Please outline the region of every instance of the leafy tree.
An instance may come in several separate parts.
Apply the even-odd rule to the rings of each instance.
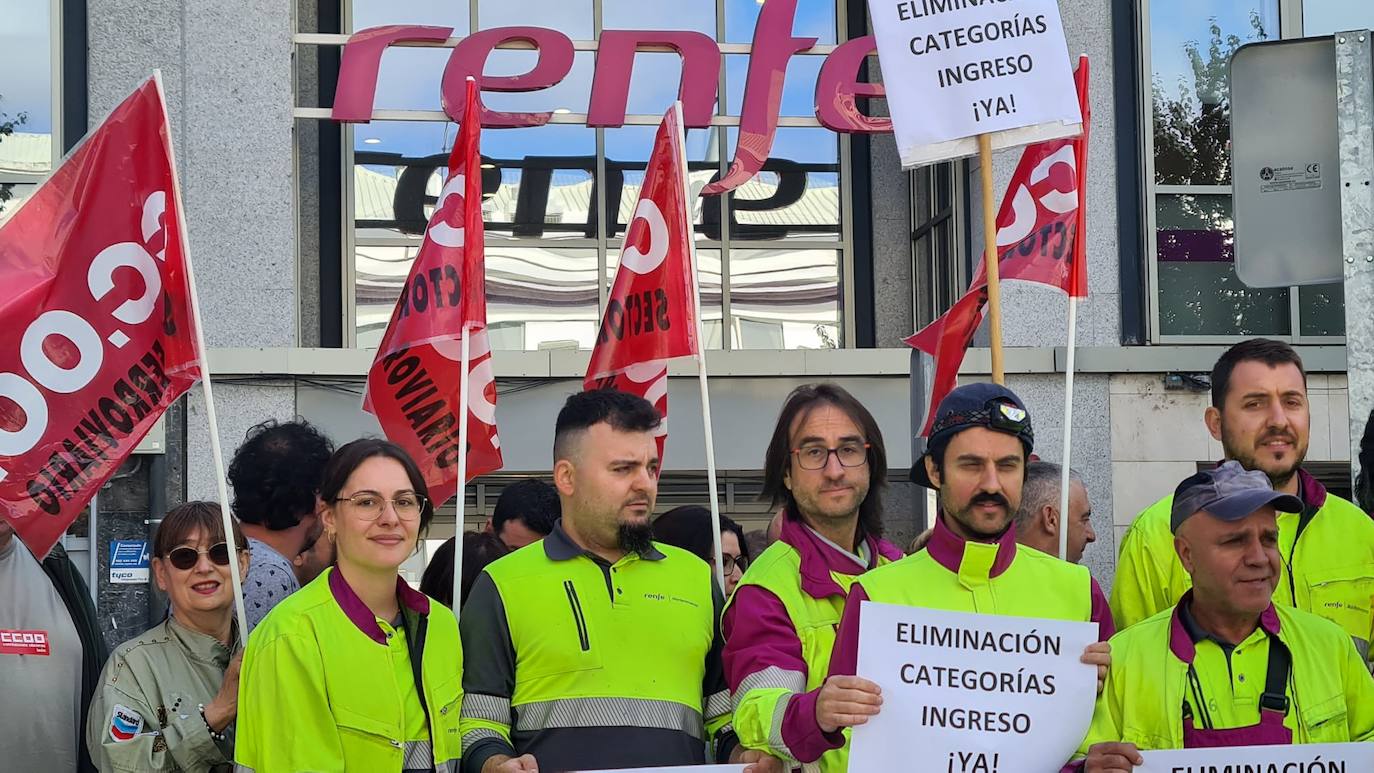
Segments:
[[[1286,290],[1250,288],[1242,283],[1233,270],[1204,277],[1218,257],[1233,259],[1234,235],[1229,200],[1196,196],[1167,196],[1156,200],[1161,227],[1157,235],[1160,252],[1170,254],[1176,260],[1159,263],[1160,318],[1165,335],[1243,335],[1283,332],[1289,316]],[[1183,47],[1192,72],[1171,86],[1156,74],[1152,79],[1155,183],[1165,185],[1229,185],[1231,180],[1229,80],[1230,59],[1241,45],[1270,38],[1258,13],[1251,12],[1247,37],[1224,32],[1215,18],[1209,20],[1206,42],[1188,41]],[[1190,250],[1204,251],[1209,254],[1188,256]],[[1206,236],[1220,233],[1221,239]]]

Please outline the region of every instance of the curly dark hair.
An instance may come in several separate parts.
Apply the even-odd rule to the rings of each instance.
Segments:
[[[289,529],[300,523],[302,517],[313,512],[325,467],[334,451],[333,445],[323,433],[305,420],[298,418],[290,422],[265,421],[249,429],[242,444],[235,452],[227,473],[228,482],[232,490],[232,510],[240,522],[263,526],[274,531]]]

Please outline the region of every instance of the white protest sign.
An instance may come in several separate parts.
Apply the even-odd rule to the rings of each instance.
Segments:
[[[988,134],[994,150],[1080,134],[1081,118],[1057,0],[868,0],[889,110],[904,169],[977,153],[977,135]]]
[[[1374,744],[1367,743],[1262,746],[1141,752],[1145,765],[1133,768],[1133,773],[1209,773],[1213,771],[1229,771],[1233,773],[1367,773],[1374,770]]]
[[[1079,662],[1084,649],[1098,638],[1096,624],[971,614],[865,602],[860,611],[858,674],[882,687],[883,703],[880,713],[852,731],[850,773],[885,773],[910,769],[914,754],[922,761],[920,770],[937,773],[1043,773],[1057,770],[1074,754],[1089,728],[1096,696],[1096,668]]]

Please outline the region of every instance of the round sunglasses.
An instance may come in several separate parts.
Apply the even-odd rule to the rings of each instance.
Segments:
[[[184,546],[173,549],[167,555],[167,560],[176,568],[183,571],[192,569],[197,565],[200,555],[207,555],[214,564],[221,566],[227,566],[230,561],[230,551],[227,542],[220,542],[213,545],[207,550],[202,551],[190,547]]]

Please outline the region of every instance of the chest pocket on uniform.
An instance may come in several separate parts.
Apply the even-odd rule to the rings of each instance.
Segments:
[[[570,579],[549,578],[542,586],[537,613],[525,613],[517,624],[512,619],[512,639],[517,658],[517,683],[525,679],[532,679],[602,668],[603,646],[593,625],[594,616],[589,605],[600,607],[607,604],[604,587],[598,588]]]
[[[1337,695],[1316,702],[1312,705],[1303,707],[1300,716],[1301,723],[1308,736],[1304,741],[1308,743],[1337,743],[1350,741],[1347,723],[1347,707],[1343,695]]]
[[[1374,565],[1360,564],[1309,573],[1308,586],[1312,606],[1310,611],[1338,624],[1349,634],[1368,646],[1374,621],[1374,615],[1371,611],[1371,599],[1374,595]]]

